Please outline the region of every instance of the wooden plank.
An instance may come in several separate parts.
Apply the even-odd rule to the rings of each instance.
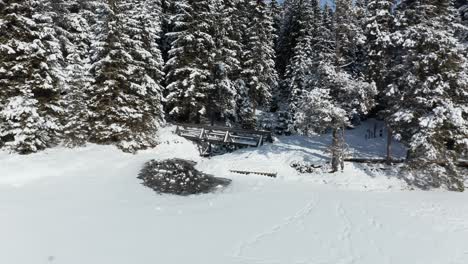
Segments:
[[[277,173],[263,172],[250,171],[236,170],[229,170],[230,172],[235,173],[242,174],[246,175],[253,174],[261,175],[275,178],[276,176],[277,178]]]
[[[364,163],[383,163],[387,162],[387,160],[383,158],[365,158],[354,157],[350,158],[346,158],[343,160],[349,162]],[[391,163],[402,163],[406,160],[398,159],[393,159],[392,158]]]
[[[361,158],[355,157],[357,158],[346,158],[343,160],[349,162],[364,163],[385,163],[388,161],[384,158]],[[468,161],[458,160],[460,161],[455,162],[455,166],[461,167],[468,168]],[[393,159],[392,158],[391,163],[395,164],[396,163],[403,163],[407,161],[404,159]],[[443,162],[432,162],[442,166],[447,165]]]
[[[263,136],[260,136],[259,141],[258,139],[257,147],[259,147],[259,146],[263,145]]]

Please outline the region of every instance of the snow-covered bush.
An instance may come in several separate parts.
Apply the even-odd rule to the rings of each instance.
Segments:
[[[161,161],[152,160],[146,163],[144,167],[137,178],[143,180],[143,185],[151,188],[159,193],[167,193],[181,195],[187,195],[212,192],[222,187],[228,186],[232,180],[222,178],[218,178],[201,172],[195,169],[196,162],[180,159],[170,159]]]
[[[302,174],[309,173],[315,173],[325,171],[330,169],[328,165],[329,164],[316,164],[308,162],[302,161],[295,161],[291,163],[290,166],[298,172]]]
[[[410,185],[424,190],[428,190],[434,188],[442,188],[447,189],[453,191],[464,191],[464,178],[457,170],[454,164],[448,164],[424,163],[425,162],[418,163],[413,161],[409,163],[402,167],[402,173],[406,182]]]

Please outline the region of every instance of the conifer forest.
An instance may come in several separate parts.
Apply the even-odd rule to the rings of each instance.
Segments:
[[[0,148],[13,154],[32,154],[61,145],[73,148],[87,144],[114,145],[125,152],[134,153],[159,146],[158,133],[165,125],[182,123],[215,125],[254,130],[268,130],[279,136],[329,134],[331,139],[330,151],[332,171],[338,171],[343,162],[347,131],[370,118],[383,121],[388,132],[387,162],[391,163],[392,140],[399,140],[408,150],[400,173],[411,174],[414,186],[446,186],[449,190],[464,191],[464,174],[460,162],[468,158],[468,3],[464,0],[337,0],[330,2],[314,0],[286,0],[282,2],[259,0],[0,0]]]
[[[468,264],[468,0],[0,0],[0,264]]]

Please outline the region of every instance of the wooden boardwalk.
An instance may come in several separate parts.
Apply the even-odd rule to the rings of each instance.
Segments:
[[[176,134],[183,137],[196,142],[199,144],[200,154],[203,156],[211,155],[211,145],[227,146],[236,148],[251,147],[258,147],[264,144],[264,142],[273,142],[272,133],[267,131],[247,130],[225,127],[188,124],[177,124]]]

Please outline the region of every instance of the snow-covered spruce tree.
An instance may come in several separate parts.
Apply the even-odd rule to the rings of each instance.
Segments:
[[[164,61],[168,61],[168,53],[171,48],[171,44],[174,40],[174,36],[166,34],[174,31],[177,8],[176,7],[176,3],[180,0],[161,0],[161,26],[160,43],[160,47],[162,55]]]
[[[358,10],[353,4],[353,0],[335,0],[335,6],[336,10],[333,16],[335,21],[334,20],[336,39],[336,52],[339,53],[337,57],[339,65],[354,76],[359,76],[362,71],[363,65],[360,65],[360,61],[358,57],[359,51],[363,46],[365,42],[365,37],[358,19],[356,11]]]
[[[391,54],[392,50],[391,35],[394,25],[393,4],[393,0],[370,0],[367,7],[367,15],[365,19],[365,28],[367,58],[366,75],[368,79],[375,82],[380,95],[384,92],[389,84],[388,73],[392,64],[391,61],[392,59]]]
[[[330,148],[332,159],[331,157],[332,172],[338,171],[339,167],[343,168],[344,161],[345,141],[343,136],[345,127],[349,124],[349,119],[355,114],[364,114],[368,112],[373,105],[373,98],[376,92],[375,88],[373,85],[358,79],[354,79],[350,74],[340,68],[325,61],[320,63],[317,74],[317,81],[314,88],[304,96],[295,115],[295,124],[298,130],[302,134],[310,134],[316,132],[324,132],[331,128],[332,132],[332,144]]]
[[[279,4],[277,0],[271,0],[268,5],[269,13],[273,20],[273,27],[275,30],[275,35],[279,35],[282,20],[283,14],[283,6]],[[275,44],[275,49],[276,47],[278,42],[278,38],[276,37],[274,42]]]
[[[91,33],[88,19],[93,9],[92,1],[83,1],[53,0],[51,3],[53,16],[54,26],[60,44],[63,59],[59,65],[64,76],[62,96],[62,101],[65,107],[66,112],[61,120],[63,127],[64,140],[66,145],[71,147],[85,144],[90,134],[88,122],[89,118],[87,105],[88,99],[86,91],[92,81],[89,71],[90,67],[90,55],[89,57]]]
[[[358,30],[357,34],[358,38],[356,45],[356,52],[355,54],[356,58],[354,70],[356,75],[361,77],[365,77],[366,73],[367,59],[368,58],[367,53],[366,23],[368,12],[367,5],[370,0],[355,0],[353,5],[352,12],[353,20]]]
[[[398,8],[398,29],[392,37],[402,52],[401,56],[402,60],[401,66],[394,69],[399,78],[395,79],[388,92],[393,99],[390,106],[393,113],[390,119],[392,126],[409,145],[408,162],[406,168],[408,172],[408,181],[418,187],[425,188],[445,186],[447,189],[460,191],[464,189],[463,176],[459,174],[454,163],[460,153],[468,147],[468,79],[466,67],[466,59],[463,55],[458,41],[454,34],[452,24],[454,20],[452,1],[420,0],[421,1],[404,0]]]
[[[289,112],[293,118],[302,96],[309,90],[311,89],[311,79],[314,75],[314,71],[316,63],[316,54],[320,52],[320,51],[314,49],[315,40],[319,33],[318,29],[322,20],[321,12],[318,1],[313,0],[309,2],[309,5],[304,5],[305,11],[305,15],[301,18],[305,20],[299,23],[304,24],[303,31],[294,50],[294,55],[288,65],[285,76],[285,82],[290,92],[288,100],[289,106]]]
[[[93,45],[93,58],[91,71],[94,80],[89,90],[90,99],[89,103],[91,131],[90,142],[102,144],[115,144],[124,151],[132,152],[157,145],[155,134],[161,121],[161,98],[159,80],[155,80],[160,74],[160,53],[151,49],[153,35],[150,30],[158,30],[154,28],[147,28],[157,25],[148,22],[138,4],[132,5],[127,1],[119,0],[108,0],[97,9],[98,19],[94,27],[97,37],[96,41]]]
[[[25,154],[44,149],[57,143],[60,137],[61,127],[59,121],[64,112],[60,104],[61,85],[61,76],[58,65],[60,58],[60,47],[54,30],[48,1],[21,1],[9,0],[0,2],[0,51],[0,145],[4,145],[13,151]]]
[[[170,117],[175,120],[187,122],[200,122],[207,114],[207,96],[212,86],[210,78],[212,73],[210,67],[210,61],[212,57],[212,52],[215,46],[214,40],[210,31],[213,25],[210,6],[212,1],[198,0],[189,0],[185,1],[175,1],[176,14],[174,18],[174,31],[166,34],[175,39],[172,43],[169,53],[169,58],[165,65],[167,82],[167,99],[166,106]]]
[[[246,33],[246,41],[242,58],[242,77],[246,85],[250,101],[250,110],[246,117],[241,120],[242,126],[252,128],[255,123],[255,114],[258,107],[269,105],[271,98],[271,91],[278,83],[278,78],[275,66],[275,54],[273,46],[274,36],[274,31],[272,19],[268,12],[267,5],[262,1],[251,1],[248,2],[251,11]]]
[[[390,113],[387,104],[387,100],[394,100],[386,96],[387,87],[391,84],[393,78],[398,78],[398,76],[391,76],[391,68],[399,62],[397,58],[398,54],[393,45],[391,39],[391,35],[394,29],[395,18],[393,10],[394,4],[394,0],[368,0],[366,15],[364,19],[364,33],[366,37],[365,52],[365,61],[364,74],[367,80],[376,84],[378,95],[376,98],[376,109],[380,117],[387,120]],[[391,162],[391,146],[393,138],[392,128],[387,123],[387,162]]]
[[[374,85],[364,81],[363,79],[354,77],[343,68],[339,50],[341,47],[337,42],[342,39],[334,31],[335,27],[333,23],[336,20],[331,17],[327,9],[322,12],[322,20],[317,26],[317,34],[312,41],[314,50],[312,69],[313,73],[308,80],[308,84],[312,89],[303,92],[305,93],[300,99],[295,115],[294,125],[298,132],[306,135],[314,133],[322,133],[331,129],[332,131],[332,144],[330,148],[332,158],[331,163],[333,172],[338,171],[340,164],[343,169],[343,162],[345,146],[344,136],[344,129],[349,123],[349,119],[355,115],[360,114],[365,114],[373,107],[376,90]]]
[[[148,109],[157,123],[163,122],[165,118],[162,106],[163,98],[162,94],[164,87],[163,88],[164,74],[163,70],[164,62],[160,48],[161,24],[161,14],[162,12],[160,0],[132,0],[124,3],[120,8],[127,8],[122,14],[122,20],[126,30],[127,37],[124,42],[129,53],[132,56],[134,64],[130,66],[131,74],[130,80],[132,83],[133,89],[137,89],[139,94],[144,94],[148,97],[145,102],[149,104]]]
[[[209,117],[212,125],[217,120],[224,121],[235,116],[235,104],[236,90],[235,79],[239,76],[240,66],[240,52],[242,49],[242,44],[239,38],[240,33],[237,28],[235,15],[237,15],[237,1],[227,0],[212,0],[212,9],[211,11],[213,19],[212,30],[211,30],[214,43],[214,49],[210,61],[211,79],[210,77],[211,86],[207,96],[207,108]]]
[[[301,35],[305,26],[307,26],[300,22],[304,22],[303,16],[307,15],[305,6],[308,6],[311,0],[285,0],[283,4],[284,11],[283,16],[283,20],[280,28],[276,50],[278,55],[277,58],[276,63],[278,74],[282,79],[286,71],[287,65],[289,64],[290,60],[294,55],[294,50]],[[285,91],[283,92],[287,94],[289,92]]]
[[[468,3],[464,0],[457,0],[459,1],[455,1],[457,9],[456,12],[458,13],[455,15],[458,19],[458,23],[456,23],[456,28],[457,34],[461,40],[463,42],[468,54]]]

